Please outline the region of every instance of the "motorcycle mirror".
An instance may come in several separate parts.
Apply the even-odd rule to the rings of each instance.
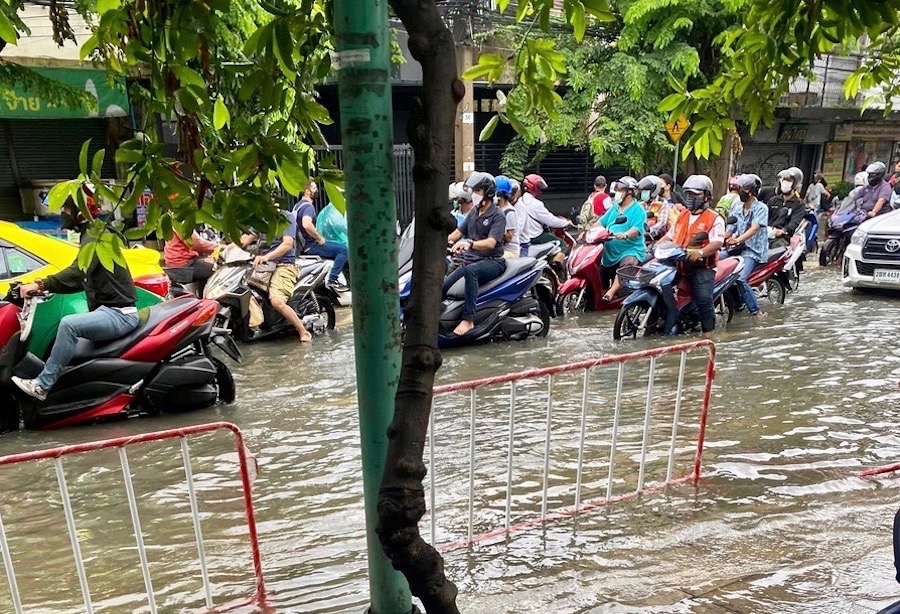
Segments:
[[[728,225],[733,225],[737,224],[737,218],[734,216],[729,216],[726,221],[727,226]]]
[[[623,224],[628,222],[627,217],[623,215],[619,215],[614,221],[615,224]]]

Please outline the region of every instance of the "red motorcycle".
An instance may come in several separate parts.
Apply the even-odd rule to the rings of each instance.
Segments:
[[[790,278],[790,273],[795,270],[798,262],[806,252],[805,229],[805,221],[792,236],[788,247],[773,248],[768,251],[768,259],[766,263],[760,263],[753,271],[748,279],[749,286],[758,290],[759,298],[766,298],[771,304],[781,304],[785,302],[787,291],[793,288]],[[743,308],[743,301],[739,300],[739,307]],[[740,292],[735,293],[740,300]]]
[[[605,243],[613,238],[613,234],[603,226],[596,225],[585,232],[585,243],[574,248],[567,261],[567,270],[569,279],[560,286],[557,302],[557,312],[561,314],[578,311],[618,310],[626,295],[617,296],[611,301],[603,301],[602,298],[608,289],[603,282],[601,272],[601,259]]]

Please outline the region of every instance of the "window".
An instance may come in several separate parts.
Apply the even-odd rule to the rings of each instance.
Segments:
[[[2,248],[3,257],[0,261],[0,279],[8,279],[18,277],[34,271],[43,267],[44,263],[25,252],[17,248],[11,247]]]

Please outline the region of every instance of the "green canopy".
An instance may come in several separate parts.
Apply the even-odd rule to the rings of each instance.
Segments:
[[[16,86],[14,100],[0,95],[0,118],[33,119],[62,119],[100,117],[123,117],[127,115],[129,106],[123,82],[116,87],[110,87],[105,70],[95,69],[65,68],[34,68],[33,70],[43,76],[86,91],[93,95],[98,101],[98,110],[93,112],[80,108],[73,109],[42,98],[38,95]]]

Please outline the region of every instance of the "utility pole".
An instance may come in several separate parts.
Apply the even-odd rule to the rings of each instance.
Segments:
[[[393,177],[393,137],[387,0],[335,0],[335,23],[337,50],[333,60],[338,76],[341,130],[344,155],[351,279],[353,287],[352,301],[366,524],[371,614],[410,614],[413,610],[409,588],[404,576],[394,569],[383,551],[375,529],[377,522],[377,503],[387,450],[387,430],[392,420],[401,362],[396,239],[396,211]]]

